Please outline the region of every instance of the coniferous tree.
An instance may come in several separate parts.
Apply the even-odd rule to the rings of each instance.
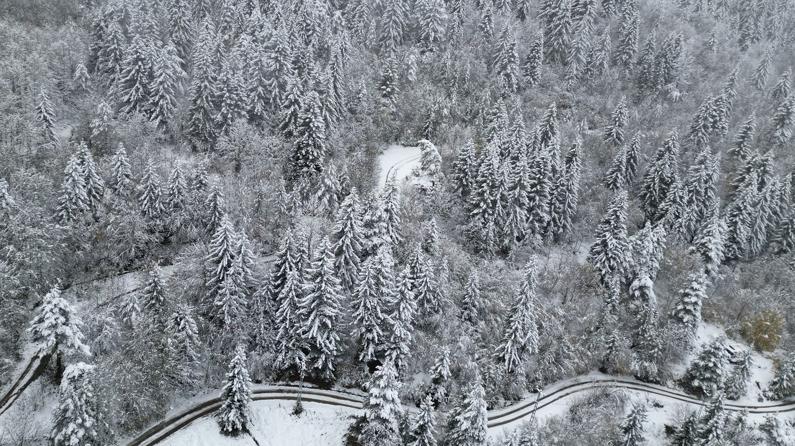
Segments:
[[[704,413],[698,423],[698,434],[699,444],[709,445],[710,444],[722,444],[726,435],[726,427],[727,417],[724,411],[723,402],[724,397],[723,392],[719,390],[711,398]]]
[[[198,349],[202,345],[198,335],[197,324],[189,307],[181,306],[174,311],[167,320],[166,329],[167,341],[170,355],[177,363],[177,368],[178,378],[182,383],[190,385],[195,384],[197,377],[196,369],[199,364],[199,354]]]
[[[453,163],[453,180],[456,192],[465,198],[467,197],[475,185],[475,177],[477,173],[477,161],[474,143],[470,140],[458,149],[456,159]]]
[[[302,329],[309,346],[309,351],[307,359],[312,368],[316,369],[322,379],[329,382],[333,381],[340,340],[338,329],[339,320],[342,312],[341,304],[342,296],[341,284],[334,269],[334,253],[329,240],[325,238],[318,244],[313,263],[306,273],[306,284],[304,288],[304,297],[299,301],[301,318],[306,324]]]
[[[445,5],[441,0],[421,0],[418,4],[420,35],[421,43],[430,51],[434,50],[444,37],[446,16]]]
[[[701,320],[701,310],[703,301],[707,298],[705,289],[706,279],[706,275],[702,273],[690,274],[688,287],[679,291],[679,297],[672,314],[672,318],[683,327],[688,337],[695,336],[696,330],[698,325]]]
[[[218,184],[213,184],[202,205],[203,207],[203,214],[202,223],[204,224],[206,233],[211,237],[216,233],[221,223],[221,221],[226,215],[223,192]],[[194,183],[194,189],[200,184]]]
[[[396,370],[391,361],[387,361],[377,368],[368,385],[368,397],[365,401],[364,410],[364,425],[358,437],[360,446],[400,446],[402,443],[400,434],[398,418],[401,412],[401,405],[398,395],[400,384]]]
[[[714,396],[718,390],[723,388],[724,376],[727,360],[727,356],[725,344],[722,339],[717,339],[704,347],[699,354],[691,363],[685,375],[682,380],[683,385],[689,390],[701,396]]]
[[[30,323],[28,330],[34,343],[40,347],[42,351],[55,354],[58,358],[74,353],[78,353],[89,356],[90,352],[88,346],[83,342],[82,323],[71,304],[61,296],[61,291],[56,285],[44,297],[40,306]]]
[[[628,112],[625,98],[622,98],[616,108],[611,115],[611,121],[605,128],[603,138],[605,142],[611,143],[618,146],[624,143],[624,135],[623,128],[626,126],[628,118]]]
[[[788,215],[784,215],[775,230],[771,239],[772,251],[777,254],[785,254],[791,252],[795,249],[795,211],[791,210]]]
[[[170,121],[177,106],[177,93],[182,90],[181,79],[187,76],[182,68],[183,61],[179,57],[178,52],[172,43],[166,43],[157,49],[152,66],[152,75],[150,103],[148,113],[151,121],[156,122],[160,128],[165,128]]]
[[[225,285],[229,285],[228,279],[235,260],[235,249],[237,241],[237,234],[228,216],[224,215],[221,220],[209,243],[207,255],[205,259],[207,271],[207,277],[205,287],[207,292],[208,302],[215,302]]]
[[[294,271],[300,275],[302,272],[300,255],[293,229],[288,228],[284,235],[280,246],[275,255],[276,259],[271,269],[270,276],[267,283],[267,292],[272,302],[277,303],[284,287],[289,274]]]
[[[171,215],[173,216],[185,210],[188,198],[187,183],[183,172],[180,166],[176,165],[172,171],[168,179],[164,205]]]
[[[675,431],[673,435],[672,442],[672,446],[696,446],[700,444],[698,437],[699,425],[699,419],[696,412],[690,412],[686,417],[683,422]]]
[[[550,60],[560,62],[566,61],[572,37],[574,26],[572,22],[571,11],[571,0],[553,0],[543,4],[540,13],[540,17],[543,21],[544,29],[544,48]]]
[[[79,164],[79,160],[77,156],[72,156],[69,161],[65,169],[65,174],[58,200],[58,205],[56,211],[56,218],[60,224],[70,224],[78,220],[83,213],[89,210],[88,199],[85,187],[85,182],[82,170]]]
[[[572,146],[564,158],[563,173],[558,178],[555,190],[555,202],[552,211],[552,227],[558,240],[566,234],[572,231],[574,217],[577,211],[579,197],[581,169],[580,153],[581,141],[578,139]]]
[[[516,294],[514,301],[506,319],[502,339],[495,354],[495,358],[504,364],[509,373],[514,372],[526,356],[536,353],[538,346],[538,329],[536,324],[535,303],[536,264],[535,259],[531,259],[525,269],[525,278]]]
[[[768,48],[764,53],[762,58],[759,64],[755,69],[751,77],[751,81],[755,88],[760,91],[764,91],[766,85],[770,70],[771,60],[771,54]]]
[[[296,371],[302,378],[306,370],[306,353],[309,346],[303,334],[303,329],[306,325],[307,313],[302,314],[300,305],[302,296],[302,289],[301,278],[297,270],[288,271],[287,276],[277,300],[278,306],[274,322],[276,330],[276,354],[275,363],[280,371]]]
[[[687,241],[691,241],[696,237],[698,229],[703,226],[712,215],[713,211],[718,205],[719,158],[713,155],[710,148],[706,147],[698,154],[694,164],[688,170],[683,187],[684,200],[683,205],[687,211],[682,213],[681,217],[673,223],[674,229]]]
[[[336,220],[332,235],[334,242],[335,270],[344,287],[351,291],[355,286],[361,263],[360,255],[362,251],[362,232],[359,200],[355,187],[343,201],[337,212]]]
[[[517,45],[512,29],[506,24],[501,33],[494,51],[494,58],[492,64],[494,70],[501,80],[507,91],[514,92],[517,90],[519,82],[519,57],[516,49]]]
[[[299,122],[296,130],[297,138],[290,160],[290,175],[293,180],[311,176],[322,171],[322,165],[326,152],[326,125],[323,119],[320,99],[316,92],[310,92],[303,99],[304,107],[299,115]]]
[[[191,49],[195,36],[194,23],[192,19],[193,13],[192,3],[188,0],[172,0],[168,6],[169,33],[171,41],[176,51],[176,55],[180,60],[181,66],[185,68],[190,57]]]
[[[379,35],[379,45],[383,54],[394,52],[403,40],[407,11],[406,5],[403,0],[393,1],[386,4],[381,17],[381,29]]]
[[[615,192],[625,187],[627,182],[625,178],[627,167],[627,147],[621,147],[616,153],[613,159],[612,163],[605,176],[605,184],[607,188]]]
[[[359,339],[359,361],[367,362],[375,359],[385,342],[384,330],[389,319],[386,313],[385,303],[380,291],[384,284],[379,283],[381,274],[378,270],[383,267],[377,258],[369,258],[364,263],[360,272],[357,286],[354,292],[352,304],[354,309],[353,316],[354,335]]]
[[[666,216],[660,211],[663,203],[671,192],[673,186],[678,180],[677,170],[679,146],[677,134],[674,132],[657,152],[654,159],[644,175],[642,187],[639,195],[646,218],[655,223]]]
[[[531,87],[536,85],[540,82],[544,53],[544,38],[542,34],[532,43],[523,65],[523,72],[527,85]]]
[[[121,198],[127,198],[134,191],[134,183],[130,166],[125,147],[120,143],[117,150],[114,155],[112,161],[112,176],[110,186],[113,191]]]
[[[626,229],[627,193],[621,190],[611,200],[606,214],[598,226],[596,234],[596,240],[589,250],[588,260],[600,275],[603,284],[607,284],[612,277],[620,277],[627,267],[627,252],[629,248]]]
[[[242,62],[237,52],[233,52],[232,54],[224,58],[221,66],[219,76],[217,80],[217,111],[213,119],[216,127],[216,135],[220,136],[228,134],[229,130],[237,120],[241,119],[245,116],[247,108],[245,95],[246,91],[241,71]]]
[[[44,134],[49,141],[55,141],[56,137],[54,131],[55,113],[53,105],[49,98],[47,91],[43,88],[41,88],[38,97],[38,103],[35,109],[35,117],[42,125]]]
[[[430,217],[432,218],[424,224],[422,247],[425,252],[432,256],[438,254],[439,250],[439,237],[438,226],[434,217]]]
[[[96,164],[85,142],[81,142],[76,155],[81,168],[84,181],[88,208],[95,213],[103,200],[105,188],[104,182],[97,172]]]
[[[454,444],[458,446],[482,446],[486,444],[487,436],[487,408],[485,398],[485,392],[482,385],[479,380],[471,386],[462,400],[450,412],[448,418],[448,428],[446,438],[447,444]]]
[[[401,232],[400,189],[393,175],[387,182],[382,193],[383,212],[385,227],[385,234],[393,247],[399,246],[403,239]]]
[[[792,396],[795,391],[795,356],[789,355],[791,356],[783,359],[776,370],[774,377],[771,381],[767,390],[766,393],[771,399],[780,400]]]
[[[654,64],[654,57],[656,46],[654,33],[647,37],[646,42],[642,49],[637,61],[637,73],[636,82],[639,92],[643,95],[651,93],[655,91],[657,87]]]
[[[432,395],[426,395],[420,405],[420,409],[413,423],[411,431],[412,441],[409,446],[436,446],[435,429],[434,402]]]
[[[83,362],[79,362],[66,367],[59,389],[59,401],[55,411],[53,427],[50,436],[53,446],[93,445],[102,443],[100,432],[104,424],[101,408],[98,402],[94,384],[95,367]]]
[[[783,147],[791,139],[793,131],[793,127],[795,127],[795,96],[789,96],[788,98],[784,99],[778,107],[773,117],[773,141]]]
[[[735,361],[733,370],[726,379],[725,386],[726,397],[734,400],[742,398],[746,394],[748,381],[750,380],[751,368],[753,364],[752,357],[750,350],[745,350],[741,352],[740,351],[739,360]]]
[[[16,203],[8,189],[8,182],[4,178],[0,178],[0,212],[4,212],[7,217],[17,206]]]
[[[121,65],[122,70],[119,74],[116,86],[122,112],[127,113],[141,113],[145,112],[151,97],[150,85],[153,74],[153,50],[151,41],[148,37],[135,34],[124,52],[124,58]]]
[[[619,33],[619,38],[613,58],[614,62],[625,70],[630,72],[638,50],[639,39],[638,35],[639,31],[639,13],[637,4],[632,1],[625,1],[622,5]]]
[[[144,217],[152,222],[156,222],[164,215],[165,209],[162,198],[162,190],[159,175],[156,173],[154,164],[150,158],[147,163],[145,170],[140,182],[140,190],[138,198],[139,206]]]
[[[410,345],[413,339],[413,329],[414,321],[417,311],[417,302],[412,288],[412,284],[408,267],[405,267],[398,278],[394,300],[391,304],[391,310],[389,316],[389,320],[391,324],[391,331],[389,340],[386,347],[386,356],[388,360],[393,362],[397,370],[403,369],[406,364],[406,360],[410,355]]]
[[[459,317],[465,322],[473,326],[477,326],[480,321],[480,313],[482,310],[484,304],[480,294],[480,288],[478,276],[476,272],[472,271],[469,276],[463,297],[460,305],[461,311]]]
[[[656,308],[651,305],[644,305],[640,310],[640,325],[635,335],[633,372],[636,378],[646,382],[658,382],[660,378],[660,374],[659,367],[662,355],[662,343]]]
[[[247,359],[245,351],[242,346],[237,346],[235,355],[229,364],[226,380],[221,396],[223,402],[216,417],[223,435],[236,436],[249,431],[251,424],[251,383],[246,363]]]
[[[771,91],[771,97],[776,100],[783,100],[789,96],[792,90],[791,85],[790,79],[792,74],[791,69],[787,69],[781,76],[779,80],[776,84]]]
[[[619,427],[621,435],[619,443],[622,446],[639,446],[645,443],[644,432],[644,424],[647,418],[647,408],[643,405],[634,405],[630,412],[622,422]]]
[[[217,46],[216,37],[213,31],[213,26],[209,20],[205,20],[200,26],[199,34],[193,54],[192,73],[192,80],[189,90],[189,106],[187,114],[187,134],[204,144],[211,141],[214,136],[214,130],[213,119],[215,106],[217,69],[214,65],[215,56],[214,52]]]
[[[158,324],[163,323],[165,318],[165,311],[167,307],[165,285],[163,281],[162,272],[159,266],[155,265],[153,269],[149,271],[149,277],[141,293],[140,301],[144,311],[150,314],[154,322]]]

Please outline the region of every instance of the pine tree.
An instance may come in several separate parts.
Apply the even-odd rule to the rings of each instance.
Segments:
[[[670,35],[663,42],[660,49],[655,56],[654,61],[654,71],[657,86],[664,87],[676,84],[679,74],[683,49],[683,38],[682,34],[677,32]]]
[[[380,292],[383,284],[379,283],[380,269],[378,258],[370,258],[362,264],[357,286],[354,291],[352,304],[354,309],[353,316],[354,335],[359,339],[359,361],[367,362],[375,359],[377,354],[385,342],[384,327],[389,320],[386,312],[385,303]]]
[[[544,39],[543,35],[539,35],[537,39],[532,43],[523,65],[523,72],[526,84],[530,87],[537,85],[541,79],[541,71],[543,63],[544,51]]]
[[[131,170],[130,165],[125,148],[121,142],[117,150],[114,155],[112,161],[112,177],[110,187],[115,192],[118,197],[125,198],[129,197],[134,189],[134,183]]]
[[[613,58],[614,63],[620,66],[626,71],[630,72],[638,50],[639,40],[638,34],[639,24],[639,11],[636,3],[632,1],[624,1],[621,14],[618,43]]]
[[[689,390],[701,396],[711,396],[716,394],[723,387],[724,375],[727,360],[727,356],[725,342],[721,339],[717,339],[704,347],[699,354],[697,358],[693,359],[685,375],[682,379],[683,385]]]
[[[411,433],[412,441],[409,446],[436,446],[435,429],[434,402],[431,395],[426,395],[420,405],[420,409],[416,417],[412,426]]]
[[[108,22],[104,35],[102,47],[98,51],[95,71],[103,75],[105,86],[115,86],[122,71],[122,67],[124,58],[124,49],[127,43],[127,39],[123,32],[120,20],[111,17]]]
[[[760,91],[764,91],[766,85],[770,70],[771,60],[771,54],[769,49],[765,51],[759,64],[754,71],[751,78],[751,81],[755,88]]]
[[[626,102],[626,98],[622,98],[611,115],[611,122],[605,128],[603,138],[605,142],[611,143],[618,146],[624,143],[624,135],[623,128],[626,126],[628,118],[628,112]]]
[[[604,181],[607,188],[614,192],[623,189],[626,185],[627,182],[625,176],[627,169],[627,147],[621,147],[616,153],[613,159],[611,166],[605,175]]]
[[[403,239],[401,232],[401,214],[400,189],[393,175],[386,184],[382,193],[383,212],[385,225],[385,234],[393,247],[399,246]]]
[[[707,298],[705,287],[707,278],[705,274],[701,273],[694,273],[689,276],[689,284],[687,288],[679,291],[679,297],[672,314],[673,319],[679,323],[684,329],[688,337],[695,336],[696,329],[701,319],[701,310],[703,301]]]
[[[229,131],[237,120],[241,119],[246,115],[247,106],[245,94],[246,90],[240,67],[242,63],[236,51],[231,54],[223,59],[217,83],[217,112],[213,118],[216,130],[215,135],[227,135]]]
[[[644,432],[644,424],[647,418],[647,410],[645,406],[640,404],[636,404],[632,408],[630,412],[622,422],[619,427],[621,435],[619,443],[622,446],[639,446],[645,443]]]
[[[627,239],[626,224],[627,202],[627,192],[622,190],[617,193],[611,200],[606,214],[598,226],[596,234],[596,240],[589,250],[588,260],[600,275],[603,284],[608,284],[611,277],[620,277],[627,267],[627,252],[629,248]]]
[[[401,273],[397,281],[397,286],[394,302],[391,302],[391,310],[389,315],[389,319],[391,323],[391,329],[390,338],[386,347],[386,354],[387,360],[393,362],[397,370],[403,369],[406,364],[406,360],[410,355],[410,345],[413,339],[413,329],[414,321],[417,311],[417,302],[412,288],[412,284],[408,266]]]
[[[795,96],[790,96],[781,102],[776,111],[773,117],[773,138],[774,142],[783,147],[791,139],[795,122]]]
[[[771,244],[773,252],[780,255],[792,252],[795,247],[795,211],[790,210],[789,215],[784,215],[776,228],[771,240]]]
[[[197,325],[189,307],[178,307],[167,320],[166,328],[166,332],[169,354],[174,358],[177,363],[177,371],[179,380],[183,383],[191,385],[195,383],[197,376],[196,368],[199,366],[199,352],[196,350],[201,347],[201,342],[199,338]]]
[[[337,213],[335,225],[332,232],[334,243],[333,247],[335,258],[335,270],[344,287],[351,291],[355,286],[361,263],[360,256],[363,247],[362,243],[363,233],[361,225],[360,207],[357,193],[355,187],[343,201]]]
[[[324,237],[318,245],[312,264],[306,273],[306,284],[304,288],[304,297],[299,301],[301,318],[306,324],[302,329],[309,346],[308,362],[318,373],[321,379],[331,383],[334,379],[336,358],[339,352],[340,337],[337,330],[342,312],[341,304],[342,296],[341,284],[334,269],[334,252],[328,239]]]
[[[514,92],[518,89],[519,83],[519,57],[517,51],[517,44],[511,28],[506,24],[501,33],[494,51],[494,56],[492,64],[494,71],[499,77],[508,92]]]
[[[687,209],[673,225],[675,230],[687,241],[691,241],[697,236],[697,231],[712,215],[713,211],[718,205],[718,193],[717,189],[719,180],[719,157],[712,155],[710,147],[705,147],[698,155],[693,165],[689,168],[683,189],[684,197],[683,207]]]
[[[663,203],[671,192],[673,186],[678,180],[677,171],[679,146],[678,135],[674,132],[657,152],[654,160],[648,168],[644,176],[642,187],[639,195],[646,218],[654,223],[666,216],[660,211]]]
[[[4,178],[0,178],[0,213],[4,213],[6,217],[17,207],[16,203],[8,189],[8,182]]]
[[[672,442],[672,446],[696,446],[700,444],[698,439],[699,421],[698,416],[696,412],[690,412],[686,417],[682,424],[675,431],[673,435]]]
[[[451,376],[450,367],[450,351],[446,347],[436,359],[430,371],[431,381],[431,389],[428,391],[433,398],[434,405],[437,406],[445,400],[447,395],[447,384]]]
[[[364,405],[364,425],[358,439],[360,446],[400,446],[402,443],[400,434],[398,418],[402,410],[398,392],[401,385],[398,379],[397,371],[391,361],[387,361],[382,365],[377,367],[368,384],[368,395]]]
[[[485,398],[485,392],[482,385],[479,380],[472,385],[461,402],[450,411],[448,418],[448,429],[446,437],[447,444],[454,444],[458,446],[482,446],[486,445],[487,439],[487,408]]]
[[[105,188],[104,182],[97,172],[97,168],[92,156],[85,142],[81,142],[76,155],[81,168],[84,179],[85,188],[88,207],[94,212],[98,211],[99,206],[103,200]]]
[[[726,229],[724,243],[724,256],[725,260],[735,260],[739,259],[745,255],[749,249],[749,239],[751,236],[753,217],[756,205],[759,201],[758,181],[754,173],[747,180],[740,190],[735,193],[735,196],[726,209],[725,222]]]
[[[444,2],[440,0],[421,0],[418,4],[420,39],[422,43],[427,50],[432,51],[437,47],[444,37],[445,29],[446,14]]]
[[[65,356],[74,353],[80,353],[87,356],[91,355],[88,346],[83,343],[82,324],[72,305],[61,296],[61,291],[56,285],[44,297],[41,305],[31,321],[28,330],[32,340],[42,351],[53,353],[57,356]]]
[[[89,210],[88,199],[85,187],[85,182],[82,170],[79,164],[79,160],[77,156],[72,156],[69,161],[65,169],[65,174],[58,200],[58,205],[56,211],[56,218],[60,224],[67,225],[77,221],[83,213]]]
[[[307,94],[303,99],[304,107],[299,115],[299,122],[296,130],[297,138],[290,160],[290,171],[291,179],[307,178],[322,171],[322,165],[326,152],[326,126],[322,116],[320,99],[317,93],[313,91]]]
[[[717,391],[708,404],[706,410],[698,422],[698,434],[699,444],[707,445],[718,444],[722,444],[726,436],[725,427],[727,419],[724,411],[723,402],[724,396],[722,391]]]
[[[47,91],[43,88],[41,88],[38,97],[38,104],[35,109],[35,118],[41,123],[45,135],[49,141],[55,141],[56,137],[54,131],[55,114],[53,105],[49,98]]]
[[[203,203],[203,212],[204,214],[202,219],[205,227],[206,233],[211,237],[215,234],[222,220],[226,215],[223,192],[218,184],[213,184]],[[198,184],[194,182],[194,191],[198,185]],[[199,186],[203,188],[207,186]]]
[[[776,100],[783,100],[789,96],[792,90],[790,80],[792,73],[791,69],[787,69],[781,76],[778,82],[771,91],[771,97]]]
[[[247,291],[245,287],[244,272],[240,256],[236,255],[222,280],[214,291],[212,304],[214,317],[218,321],[229,331],[238,332],[240,328],[238,325],[242,319],[246,307]]]
[[[228,280],[235,261],[235,249],[237,242],[237,234],[228,216],[224,215],[211,239],[208,247],[208,251],[205,261],[207,272],[207,277],[205,285],[208,302],[214,302],[224,288],[225,284],[229,284]]]
[[[167,43],[158,48],[153,60],[152,73],[151,92],[149,108],[149,115],[150,121],[156,122],[160,128],[166,128],[170,121],[177,106],[176,94],[182,90],[181,79],[187,76],[182,68],[183,61],[179,57],[178,52],[172,43]]]
[[[544,45],[549,60],[563,63],[566,61],[571,41],[574,28],[571,15],[571,0],[551,0],[543,5],[540,13],[544,26]]]
[[[643,95],[654,92],[657,88],[657,81],[655,77],[654,57],[656,46],[654,34],[651,34],[647,39],[643,48],[637,61],[637,75],[636,82],[639,92]]]
[[[100,432],[104,423],[101,417],[102,413],[98,402],[94,384],[95,367],[83,362],[79,362],[66,367],[59,389],[59,401],[55,411],[53,426],[50,436],[53,446],[95,445],[101,443]]]
[[[393,53],[402,42],[407,14],[406,6],[403,0],[396,0],[386,4],[381,17],[381,29],[379,35],[379,44],[382,54]]]
[[[727,228],[724,220],[720,217],[718,208],[717,205],[712,209],[711,214],[707,219],[703,221],[701,227],[698,231],[691,247],[691,251],[699,254],[704,262],[705,268],[704,270],[708,277],[714,277],[717,273],[718,268],[724,259],[724,241],[726,234]]]
[[[159,175],[156,173],[154,163],[149,159],[140,183],[138,200],[139,206],[144,217],[153,222],[158,221],[164,214],[165,210],[162,199],[162,190]]]
[[[480,321],[480,313],[482,310],[484,303],[480,294],[480,287],[477,272],[473,271],[470,274],[460,306],[460,319],[473,326],[479,325]]]
[[[536,323],[535,306],[535,300],[536,266],[535,259],[531,259],[525,270],[525,279],[522,283],[520,289],[515,295],[514,302],[508,313],[501,341],[495,354],[495,358],[504,364],[509,373],[514,372],[526,356],[536,353],[538,349],[539,336]]]
[[[163,281],[162,272],[159,266],[155,265],[149,272],[149,276],[147,281],[142,290],[140,300],[144,311],[150,314],[154,322],[159,324],[164,322],[165,313],[167,306],[165,285]]]
[[[150,38],[139,35],[134,35],[130,44],[124,49],[124,58],[121,65],[122,70],[119,74],[116,86],[116,90],[121,104],[121,110],[125,113],[143,113],[150,102],[151,94],[150,88],[153,71],[153,51]]]
[[[275,255],[276,259],[274,262],[267,285],[267,294],[272,302],[277,303],[280,295],[283,289],[289,274],[294,271],[301,275],[300,265],[301,263],[300,255],[293,230],[289,227],[284,235],[280,246]]]
[[[246,364],[246,353],[242,346],[237,346],[235,355],[229,364],[224,387],[221,396],[223,402],[216,417],[223,435],[236,436],[248,432],[251,422],[251,382]]]
[[[659,366],[662,358],[662,345],[660,329],[658,325],[658,317],[656,308],[650,305],[644,305],[640,310],[640,324],[636,333],[633,348],[634,352],[633,371],[636,378],[646,382],[658,382],[660,378]]]
[[[740,353],[739,360],[734,362],[734,368],[731,374],[726,378],[725,387],[726,397],[734,400],[742,398],[746,394],[748,381],[750,380],[751,368],[753,364],[751,352],[750,350],[745,350]]]
[[[164,205],[172,216],[184,210],[187,205],[188,195],[186,179],[180,166],[176,165],[173,169],[168,179]]]
[[[306,313],[301,314],[301,304],[302,291],[301,278],[297,270],[288,271],[287,276],[277,300],[278,306],[274,322],[276,330],[276,340],[277,346],[275,363],[280,370],[285,371],[292,370],[303,376],[306,370],[306,354],[308,347],[302,331],[306,324]]]
[[[204,144],[211,141],[214,135],[213,115],[215,106],[217,69],[214,65],[217,39],[213,31],[213,26],[209,20],[205,20],[200,26],[199,34],[193,54],[192,73],[192,80],[189,90],[189,106],[187,115],[188,119],[186,133]]]
[[[114,112],[106,101],[102,100],[97,107],[96,116],[90,123],[91,131],[91,138],[95,138],[101,135],[107,136],[107,132],[109,131]]]
[[[789,355],[791,356],[783,359],[776,370],[774,377],[771,381],[767,390],[766,393],[772,400],[781,400],[793,395],[795,392],[795,356]]]

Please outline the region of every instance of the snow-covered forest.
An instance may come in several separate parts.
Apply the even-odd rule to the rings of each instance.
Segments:
[[[0,446],[194,445],[499,446],[659,445],[700,446],[795,445],[795,91],[795,0],[1,0],[0,5]]]

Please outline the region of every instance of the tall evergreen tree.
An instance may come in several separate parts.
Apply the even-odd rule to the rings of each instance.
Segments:
[[[380,283],[381,272],[378,270],[384,266],[379,264],[379,259],[374,257],[366,260],[362,266],[355,291],[354,291],[352,303],[354,309],[353,316],[354,335],[359,339],[359,361],[366,362],[376,359],[376,356],[385,344],[385,337],[384,330],[389,319],[381,291],[384,284]]]
[[[377,368],[368,385],[368,395],[364,407],[364,425],[358,437],[359,444],[363,446],[398,446],[402,445],[398,419],[402,411],[398,393],[401,384],[398,380],[397,372],[391,361],[387,361]]]
[[[413,331],[414,321],[417,311],[417,303],[413,290],[408,266],[401,273],[397,281],[394,301],[390,303],[391,307],[389,318],[391,325],[390,337],[386,349],[386,356],[389,361],[393,362],[398,371],[405,367],[407,358],[410,356],[410,345],[413,340]]]
[[[605,128],[603,138],[605,142],[611,143],[618,146],[624,143],[624,135],[623,128],[626,126],[628,118],[628,112],[626,103],[626,99],[622,97],[615,109],[611,114],[610,123]]]
[[[485,398],[485,392],[482,385],[479,380],[472,385],[463,398],[450,412],[448,418],[448,428],[446,438],[447,444],[454,444],[458,446],[482,446],[486,444],[487,438],[487,408]]]
[[[459,317],[465,322],[473,326],[479,325],[480,321],[480,314],[483,308],[484,304],[480,294],[480,287],[477,273],[474,271],[470,273],[463,297],[460,305],[461,311]]]
[[[627,267],[627,255],[628,247],[626,224],[627,202],[627,192],[622,190],[617,193],[611,200],[606,214],[599,224],[596,234],[596,240],[589,250],[588,260],[600,275],[603,284],[607,284],[612,277],[620,277]]]
[[[120,143],[112,159],[112,176],[110,186],[113,191],[120,197],[125,198],[131,194],[134,188],[134,183],[130,166],[125,147]]]
[[[275,362],[278,369],[284,372],[289,371],[296,371],[302,378],[306,370],[306,353],[309,346],[303,334],[303,330],[306,325],[307,313],[301,313],[302,285],[298,270],[288,271],[287,276],[277,300],[278,308],[275,316],[276,340],[277,345]]]
[[[537,85],[540,81],[544,55],[544,38],[542,33],[531,45],[523,65],[523,72],[527,85],[531,87]]]
[[[795,127],[795,96],[790,96],[783,100],[776,110],[772,120],[773,128],[773,141],[780,146],[785,146],[791,138],[793,133],[793,127]]]
[[[53,427],[50,436],[53,446],[93,445],[102,443],[100,433],[105,422],[101,419],[102,414],[94,384],[95,367],[83,362],[79,362],[66,367],[59,389],[59,401],[55,411]]]
[[[148,113],[151,121],[156,122],[160,128],[165,128],[169,123],[177,106],[177,95],[182,89],[182,80],[186,75],[182,67],[183,62],[172,42],[164,44],[157,49],[152,66],[151,94]]]
[[[54,132],[55,118],[55,113],[53,105],[45,88],[41,88],[38,97],[38,103],[34,110],[36,119],[41,123],[44,134],[49,141],[55,141],[56,137]]]
[[[76,155],[81,168],[84,181],[88,208],[96,213],[103,200],[105,188],[104,182],[97,172],[96,164],[85,142],[81,142]]]
[[[77,156],[72,156],[69,161],[65,169],[65,174],[64,178],[58,199],[58,203],[56,211],[56,218],[60,224],[70,224],[78,220],[83,213],[89,210],[88,199],[85,187],[85,182],[82,170],[79,164],[79,160]]]
[[[217,69],[214,65],[215,57],[215,51],[217,47],[217,38],[213,30],[213,26],[208,19],[201,23],[198,37],[193,54],[192,73],[192,80],[189,90],[189,106],[187,115],[188,119],[186,133],[200,142],[205,143],[211,141],[214,136],[214,130],[213,119],[215,106]]]
[[[229,364],[226,380],[221,396],[223,402],[216,417],[223,435],[236,436],[248,432],[252,422],[251,411],[251,382],[246,363],[247,359],[245,351],[242,346],[237,346],[235,355]]]
[[[678,177],[677,173],[679,145],[677,132],[674,132],[657,152],[654,159],[644,175],[642,187],[639,195],[646,218],[654,223],[666,216],[660,211],[663,203],[670,193],[673,186],[677,181]]]
[[[153,74],[153,53],[152,43],[149,37],[135,34],[124,52],[124,58],[121,64],[122,70],[119,74],[116,86],[122,112],[127,113],[141,113],[145,112],[151,97],[150,87]]]
[[[82,331],[82,323],[71,304],[61,296],[61,291],[56,285],[44,297],[40,306],[31,321],[28,330],[31,336],[32,341],[44,351],[53,353],[59,358],[74,353],[79,353],[88,356],[90,352],[88,347],[84,342],[84,337]]]
[[[538,329],[536,324],[535,303],[536,263],[532,258],[525,270],[525,278],[516,294],[514,301],[506,319],[502,339],[495,354],[496,359],[504,364],[509,373],[513,372],[520,366],[527,355],[534,354],[538,348]]]
[[[153,161],[149,159],[143,175],[140,182],[140,188],[138,199],[139,206],[144,217],[153,222],[157,222],[164,215],[165,209],[162,198],[162,190],[159,176],[156,171]]]
[[[621,436],[619,444],[622,446],[639,446],[645,443],[644,432],[644,424],[647,418],[647,408],[643,405],[634,405],[629,413],[619,426]]]
[[[507,91],[514,92],[517,90],[519,82],[519,57],[517,51],[517,44],[511,28],[506,24],[501,33],[494,50],[494,56],[492,64],[494,70],[501,80]]]
[[[682,379],[683,385],[689,390],[701,396],[713,396],[723,387],[725,370],[727,363],[727,356],[725,342],[721,339],[717,339],[704,347],[699,354],[691,363],[685,375]]]
[[[672,318],[684,328],[686,336],[691,337],[695,336],[696,330],[698,325],[701,320],[701,310],[703,302],[707,297],[705,288],[706,280],[706,275],[702,273],[691,274],[688,279],[689,283],[688,287],[679,291],[679,297],[672,314]]]
[[[630,71],[638,51],[639,39],[639,13],[637,4],[633,1],[625,1],[622,6],[620,23],[619,28],[619,38],[613,58],[615,64],[620,65],[625,71]]]
[[[420,405],[420,409],[412,425],[411,434],[412,440],[409,446],[436,446],[435,429],[434,403],[431,395],[426,395]]]

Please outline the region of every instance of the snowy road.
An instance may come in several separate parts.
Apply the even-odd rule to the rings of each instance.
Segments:
[[[602,388],[617,389],[655,397],[660,400],[702,406],[707,403],[681,392],[661,386],[641,382],[634,379],[595,374],[574,378],[556,383],[546,388],[538,395],[533,395],[513,405],[488,412],[488,425],[489,429],[508,427],[514,422],[517,426],[536,411],[540,411],[586,392]],[[356,409],[362,409],[364,402],[364,395],[351,392],[318,389],[305,387],[301,392],[297,386],[276,385],[272,386],[263,385],[252,388],[252,397],[253,401],[271,400],[296,401],[301,395],[302,401]],[[218,409],[222,403],[221,398],[211,398],[165,420],[150,428],[125,445],[130,446],[146,446],[158,444],[170,435],[203,417],[210,415]],[[771,414],[795,412],[795,401],[786,401],[755,404],[739,404],[725,403],[724,408],[731,411],[744,411],[750,414]]]

